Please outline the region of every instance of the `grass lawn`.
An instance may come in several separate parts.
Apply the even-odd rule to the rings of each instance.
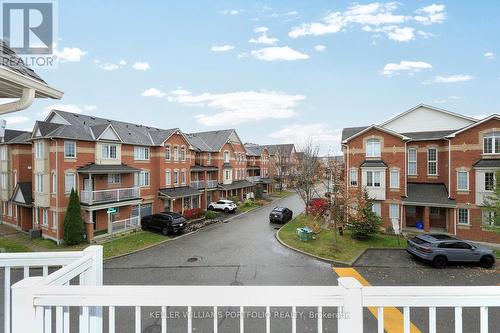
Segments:
[[[280,192],[279,190],[276,190],[276,192],[271,193],[270,196],[273,197],[283,198],[288,196],[294,193],[289,191],[284,190]]]
[[[30,251],[30,248],[21,243],[18,242],[12,239],[6,237],[2,237],[1,239],[0,237],[0,248],[2,248],[7,252],[26,252]]]
[[[155,244],[170,238],[167,236],[163,236],[163,235],[147,231],[143,231],[141,230],[124,236],[120,236],[106,242],[102,244],[105,258],[112,257],[118,255],[124,254],[147,247]]]
[[[281,228],[278,233],[281,240],[288,245],[295,248],[309,253],[318,256],[329,259],[348,262],[354,259],[366,248],[406,248],[406,242],[403,238],[398,242],[398,238],[394,236],[379,234],[374,236],[371,240],[365,241],[359,241],[352,239],[348,232],[341,236],[337,235],[337,243],[333,245],[333,231],[327,230],[322,231],[318,234],[314,236],[317,238],[308,242],[303,242],[298,239],[296,235],[296,228],[304,227],[309,217],[301,214]]]

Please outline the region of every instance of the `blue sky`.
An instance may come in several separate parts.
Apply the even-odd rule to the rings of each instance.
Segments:
[[[337,151],[341,128],[377,123],[422,102],[472,116],[485,115],[499,111],[500,66],[500,30],[499,5],[496,1],[384,2],[307,1],[104,1],[58,1],[58,49],[60,60],[57,69],[37,71],[49,84],[66,92],[62,101],[36,101],[29,109],[7,117],[9,128],[27,129],[54,104],[68,110],[166,128],[178,127],[187,132],[236,127],[243,141],[266,143],[293,141],[299,145],[309,139],[321,143],[323,153]]]

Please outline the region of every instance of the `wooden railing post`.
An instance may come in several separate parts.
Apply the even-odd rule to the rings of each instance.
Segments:
[[[12,286],[12,318],[11,333],[24,333],[28,332],[33,333],[43,333],[43,317],[39,318],[43,311],[39,312],[39,317],[37,317],[37,313],[34,304],[34,293],[36,289],[40,284],[44,277],[28,277],[16,283]]]
[[[103,247],[99,245],[88,246],[84,251],[84,255],[91,257],[93,262],[92,267],[88,271],[83,274],[84,275],[83,280],[85,285],[94,286],[103,286]],[[102,307],[91,307],[89,315],[89,326],[90,332],[95,333],[101,333],[103,328],[102,319]]]
[[[355,279],[356,278],[348,277],[338,279],[338,284],[342,291],[344,305],[339,309],[338,328],[339,333],[363,333],[363,314],[362,291],[362,284]]]

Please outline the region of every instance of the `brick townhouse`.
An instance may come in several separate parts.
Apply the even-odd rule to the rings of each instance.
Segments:
[[[265,191],[272,192],[272,174],[268,150],[264,147],[245,147],[234,129],[185,134],[180,129],[162,129],[57,110],[52,110],[45,120],[36,122],[32,132],[6,130],[0,146],[0,196],[1,220],[23,230],[40,230],[42,237],[61,242],[63,230],[62,225],[72,188],[79,194],[87,234],[90,240],[98,234],[109,232],[110,223],[121,223],[138,224],[140,217],[165,210],[183,213],[187,210],[200,208],[205,209],[210,202],[222,198],[237,197],[242,200],[258,186],[262,186]]]
[[[293,187],[293,174],[295,166],[298,162],[297,157],[297,152],[294,144],[275,144],[271,145],[262,145],[259,147],[266,148],[270,157],[269,170],[272,170],[274,181],[275,179],[275,187],[278,188],[281,184],[285,187]]]
[[[500,115],[492,115],[480,120],[434,107],[421,104],[386,121],[381,124],[343,129],[342,140],[347,186],[353,189],[366,188],[369,195],[374,201],[373,209],[375,213],[382,217],[385,227],[392,225],[416,231],[417,226],[423,225],[424,231],[438,231],[450,233],[467,239],[489,242],[500,242],[500,233],[491,230],[490,225],[489,213],[483,209],[485,196],[492,194],[495,183],[495,173],[500,167]]]

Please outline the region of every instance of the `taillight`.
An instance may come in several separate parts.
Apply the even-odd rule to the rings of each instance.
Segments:
[[[420,250],[423,252],[427,253],[431,253],[434,251],[430,248],[424,247],[420,247]]]

